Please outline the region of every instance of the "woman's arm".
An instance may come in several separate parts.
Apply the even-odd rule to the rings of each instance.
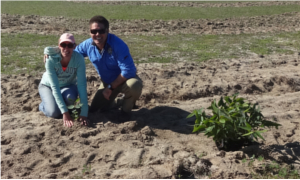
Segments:
[[[77,86],[80,99],[80,101],[83,105],[82,104],[80,116],[83,116],[87,117],[88,113],[88,107],[87,92],[87,88],[86,71],[85,62],[83,56],[79,54],[77,54],[76,57],[77,65],[78,63],[76,75],[77,77]]]
[[[60,91],[59,83],[55,68],[55,62],[51,61],[53,60],[47,60],[46,63],[45,68],[46,66],[46,72],[48,76],[52,91],[54,97],[56,102],[57,103],[60,110],[63,115],[64,126],[71,127],[72,127],[73,123],[73,120],[70,115],[67,108]]]
[[[50,83],[53,95],[60,110],[62,114],[69,111],[68,110],[67,107],[64,101],[61,93],[60,90],[59,82],[58,77],[56,73],[55,66],[54,62],[50,59],[48,59],[45,66],[46,68],[46,72],[49,79],[48,79]]]
[[[80,99],[80,103],[82,103],[81,111],[80,116],[78,120],[82,122],[82,125],[84,125],[88,126],[89,124],[89,120],[87,119],[88,113],[88,109],[87,92],[86,71],[85,63],[84,59],[82,55],[78,54],[77,59],[78,63],[77,72],[77,86],[79,94]]]

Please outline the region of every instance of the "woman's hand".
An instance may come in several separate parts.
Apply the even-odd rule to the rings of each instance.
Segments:
[[[46,59],[50,57],[48,55],[44,55],[44,60],[43,58],[44,63],[46,63]]]
[[[86,119],[88,118],[84,116],[80,116],[78,119],[81,123],[82,125],[89,126],[89,122],[90,123],[88,119]]]
[[[68,127],[72,127],[73,125],[73,120],[70,115],[69,112],[65,112],[64,114],[63,112],[63,118],[64,126]]]

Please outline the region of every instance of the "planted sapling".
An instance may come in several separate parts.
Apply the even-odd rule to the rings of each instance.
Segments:
[[[238,147],[245,144],[252,142],[260,138],[264,140],[261,133],[268,131],[262,129],[265,127],[275,127],[282,126],[275,122],[266,120],[262,114],[257,104],[252,104],[248,102],[243,98],[239,97],[239,99],[236,94],[232,96],[221,97],[218,103],[214,99],[211,104],[211,106],[207,108],[212,111],[213,116],[208,117],[203,109],[195,110],[189,115],[186,117],[189,118],[195,116],[196,118],[194,127],[193,132],[204,132],[207,137],[212,137],[218,146],[218,148],[229,150],[231,148]]]
[[[70,112],[71,116],[74,120],[78,119],[79,115],[80,115],[80,111],[83,104],[81,103],[80,102],[80,98],[77,98],[74,103],[73,105],[69,105],[67,108],[72,112]],[[68,99],[71,100],[73,99]]]

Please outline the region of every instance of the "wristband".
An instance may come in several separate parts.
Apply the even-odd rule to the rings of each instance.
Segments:
[[[111,85],[110,83],[107,87],[108,88],[111,90],[114,90]]]

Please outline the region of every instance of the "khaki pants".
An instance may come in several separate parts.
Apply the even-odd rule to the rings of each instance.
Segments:
[[[128,79],[127,81],[120,85],[112,91],[112,93],[109,99],[111,100],[109,100],[105,99],[103,95],[103,91],[108,84],[102,82],[92,101],[90,109],[90,112],[94,112],[100,109],[104,109],[109,107],[111,103],[112,104],[119,93],[124,93],[124,98],[122,106],[122,110],[125,112],[131,112],[132,109],[135,104],[136,100],[138,100],[141,94],[143,85],[142,81],[137,75],[136,77]]]

